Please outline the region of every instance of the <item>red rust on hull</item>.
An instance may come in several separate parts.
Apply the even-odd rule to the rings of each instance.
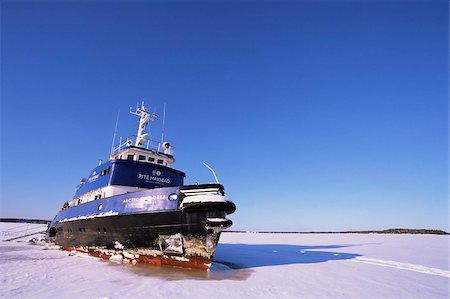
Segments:
[[[179,257],[175,256],[173,257],[164,255],[162,256],[150,256],[140,255],[134,258],[129,258],[125,257],[122,253],[118,252],[117,254],[122,255],[124,261],[127,260],[126,263],[130,263],[134,264],[139,263],[149,264],[157,266],[170,266],[184,268],[203,270],[208,270],[211,264],[211,259],[205,257],[195,256]],[[114,255],[101,252],[94,250],[75,247],[62,248],[67,251],[75,251],[88,254],[91,256],[99,258],[106,260],[108,260]]]

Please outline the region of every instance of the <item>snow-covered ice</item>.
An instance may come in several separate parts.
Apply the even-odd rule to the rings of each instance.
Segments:
[[[0,222],[0,241],[9,240],[13,239],[18,241],[22,241],[30,239],[36,237],[42,236],[42,232],[46,230],[47,226],[46,224],[19,223]]]
[[[82,297],[93,298],[325,298],[448,298],[450,277],[449,260],[449,236],[423,235],[334,234],[277,234],[223,233],[210,272],[144,265],[120,264],[102,260],[78,253],[70,257],[68,252],[57,250],[43,250],[49,248],[22,242],[0,242],[1,297],[8,298],[78,298]]]

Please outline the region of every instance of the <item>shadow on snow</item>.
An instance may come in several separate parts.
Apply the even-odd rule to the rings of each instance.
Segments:
[[[323,251],[327,249],[337,249],[355,246],[355,245],[307,246],[280,244],[219,244],[213,260],[211,271],[192,270],[188,269],[171,267],[162,267],[144,264],[130,265],[127,268],[136,274],[145,276],[149,276],[166,280],[183,280],[187,279],[206,280],[245,280],[250,277],[257,267],[298,264],[320,263],[335,260],[344,260],[354,258],[361,255],[347,253],[328,251]]]
[[[336,249],[356,246],[354,245],[340,245],[318,246],[286,245],[288,244],[219,244],[214,257],[214,262],[223,264],[233,269],[246,269],[267,266],[298,264],[320,263],[335,260],[341,260],[352,259],[360,255],[356,254],[328,251],[322,251],[328,249]]]

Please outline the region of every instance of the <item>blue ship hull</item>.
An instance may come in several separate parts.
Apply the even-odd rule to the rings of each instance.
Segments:
[[[149,111],[143,104],[134,111],[130,109],[130,113],[139,117],[138,131],[134,143],[131,139],[120,140],[117,148],[112,147],[109,161],[94,168],[86,179],[82,179],[71,201],[66,202],[62,209],[50,224],[47,232],[48,238],[67,250],[79,250],[99,257],[120,259],[129,262],[146,262],[207,269],[217,245],[221,231],[231,225],[231,221],[225,218],[227,214],[234,213],[235,204],[225,196],[223,186],[218,184],[183,186],[185,173],[170,167],[175,162],[172,146],[167,142],[162,142],[152,146],[149,132],[145,132],[148,123],[156,118],[156,114]],[[215,174],[213,170],[205,164]]]
[[[121,215],[133,213],[143,213],[167,211],[174,211],[178,209],[179,187],[166,187],[129,193],[92,201],[69,208],[60,212],[52,222],[52,225],[58,222],[68,222],[79,219],[83,217],[95,218],[100,217],[106,217],[114,215]]]
[[[143,191],[129,193],[92,201],[61,211],[50,224],[49,235],[58,245],[67,250],[81,250],[96,256],[109,258],[114,255],[125,252],[135,258],[131,260],[205,269],[209,267],[220,236],[221,228],[231,226],[231,220],[225,220],[226,215],[233,212],[236,206],[231,202],[224,202],[198,203],[194,206],[189,205],[183,210],[180,206],[183,199],[183,194],[179,192],[184,188],[191,191],[197,188],[222,187],[216,184],[207,185],[157,188]],[[211,223],[211,219],[225,219],[218,223]]]

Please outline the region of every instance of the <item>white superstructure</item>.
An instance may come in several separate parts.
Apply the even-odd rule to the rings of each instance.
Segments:
[[[131,160],[157,164],[169,167],[175,162],[173,155],[173,148],[169,142],[158,142],[150,139],[150,135],[147,129],[149,122],[155,120],[158,116],[158,115],[149,111],[142,102],[141,107],[137,106],[135,112],[130,107],[130,113],[139,117],[139,124],[137,134],[134,142],[130,137],[123,141],[120,137],[119,145],[113,149],[109,160],[120,159]]]

